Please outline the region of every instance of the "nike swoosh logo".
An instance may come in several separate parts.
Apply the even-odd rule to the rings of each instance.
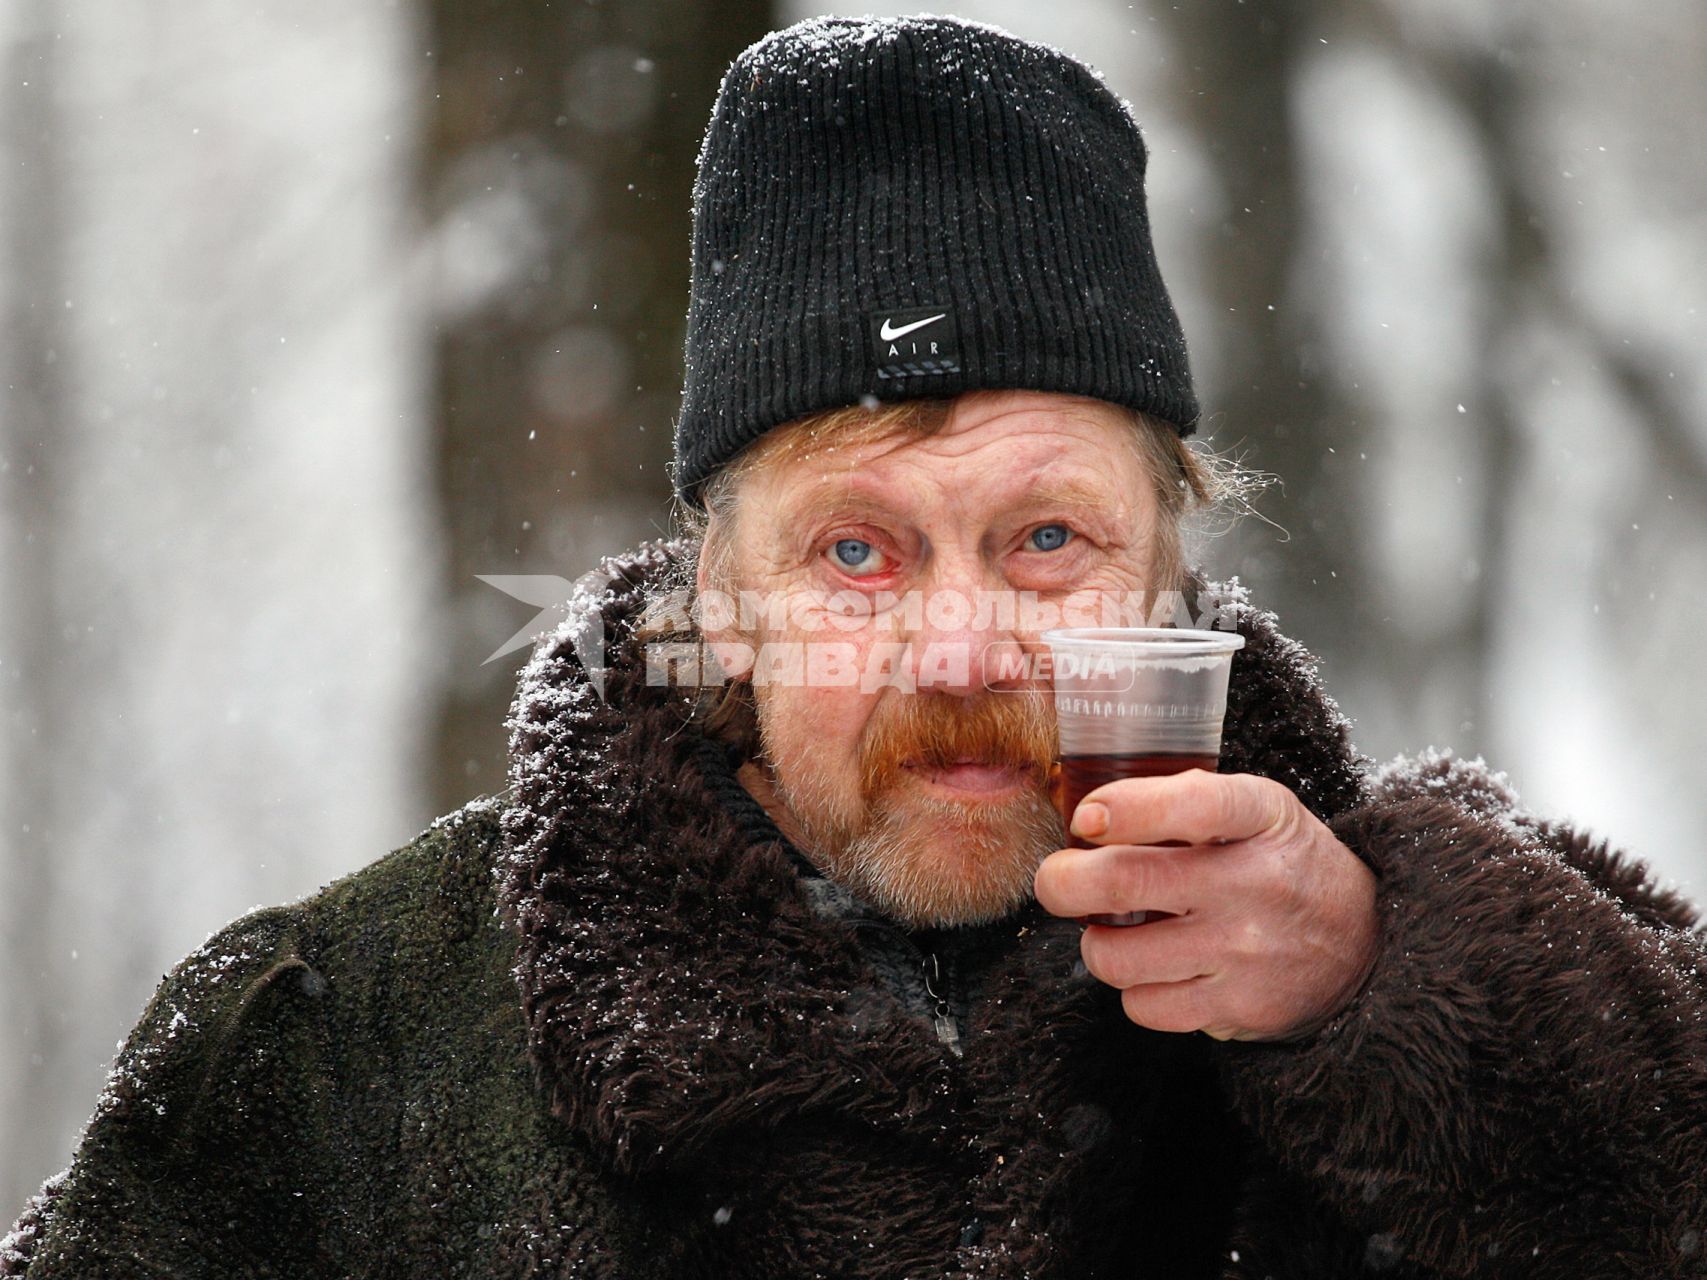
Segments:
[[[883,323],[880,330],[880,337],[885,341],[891,341],[943,318],[948,313],[941,313],[934,316],[898,327],[892,327],[891,322],[886,319]]]

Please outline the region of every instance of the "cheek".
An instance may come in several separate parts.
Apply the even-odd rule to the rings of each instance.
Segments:
[[[1097,566],[1095,570],[1087,575],[1085,585],[1098,590],[1124,592],[1138,590],[1145,585],[1148,557],[1146,547],[1124,548],[1119,557]]]
[[[827,732],[834,726],[840,736],[858,736],[880,691],[892,684],[907,671],[907,643],[903,628],[883,622],[803,611],[776,628],[766,628],[756,650],[770,674],[777,695],[800,712],[810,714]]]
[[[1103,566],[1096,572],[1087,576],[1079,590],[1089,599],[1119,601],[1141,593],[1148,583],[1145,565],[1135,556],[1129,556],[1120,562]]]
[[[857,775],[859,746],[879,698],[898,692],[889,686],[905,668],[905,642],[896,629],[867,622],[857,625],[819,617],[809,625],[766,632],[766,641],[757,647],[761,665],[772,674],[755,692],[766,737],[779,764],[812,769],[843,782]]]
[[[871,696],[860,694],[858,687],[839,687],[813,683],[809,677],[807,682],[781,681],[755,691],[763,730],[779,760],[803,763],[816,771],[839,775],[855,771],[860,737],[870,713]]]

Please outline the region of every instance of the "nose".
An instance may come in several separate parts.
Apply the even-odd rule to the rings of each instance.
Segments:
[[[1018,627],[1021,602],[1017,594],[998,579],[991,578],[975,560],[940,564],[924,586],[918,617],[909,638],[911,675],[918,688],[973,698],[988,691],[1014,691],[1033,686],[1029,665],[1031,660],[1021,642]]]

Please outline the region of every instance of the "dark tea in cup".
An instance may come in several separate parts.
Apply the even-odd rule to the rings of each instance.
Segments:
[[[1041,637],[1051,648],[1055,710],[1060,741],[1060,759],[1050,773],[1050,794],[1056,808],[1069,828],[1075,808],[1090,791],[1118,779],[1176,774],[1194,768],[1216,772],[1232,657],[1245,641],[1239,634],[1166,628],[1089,628],[1048,631]],[[1163,913],[1136,912],[1085,917],[1083,923],[1136,925]]]
[[[1051,798],[1064,823],[1068,825],[1079,802],[1092,791],[1109,782],[1126,778],[1169,775],[1195,768],[1215,772],[1218,764],[1218,755],[1194,753],[1136,753],[1065,756],[1052,767],[1049,780]]]

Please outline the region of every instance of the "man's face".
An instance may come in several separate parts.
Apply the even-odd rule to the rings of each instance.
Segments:
[[[740,670],[749,654],[763,752],[756,794],[803,838],[805,851],[831,875],[895,918],[915,926],[964,924],[1002,918],[1024,903],[1041,859],[1064,842],[1064,829],[1048,798],[1046,775],[1057,745],[1046,677],[1025,664],[1042,649],[1035,623],[1055,607],[1144,589],[1156,510],[1150,480],[1129,442],[1132,425],[1105,402],[1053,393],[1002,391],[964,394],[938,433],[825,449],[764,464],[743,481],[730,549],[734,583],[763,607],[754,627],[706,627],[724,664]]]

